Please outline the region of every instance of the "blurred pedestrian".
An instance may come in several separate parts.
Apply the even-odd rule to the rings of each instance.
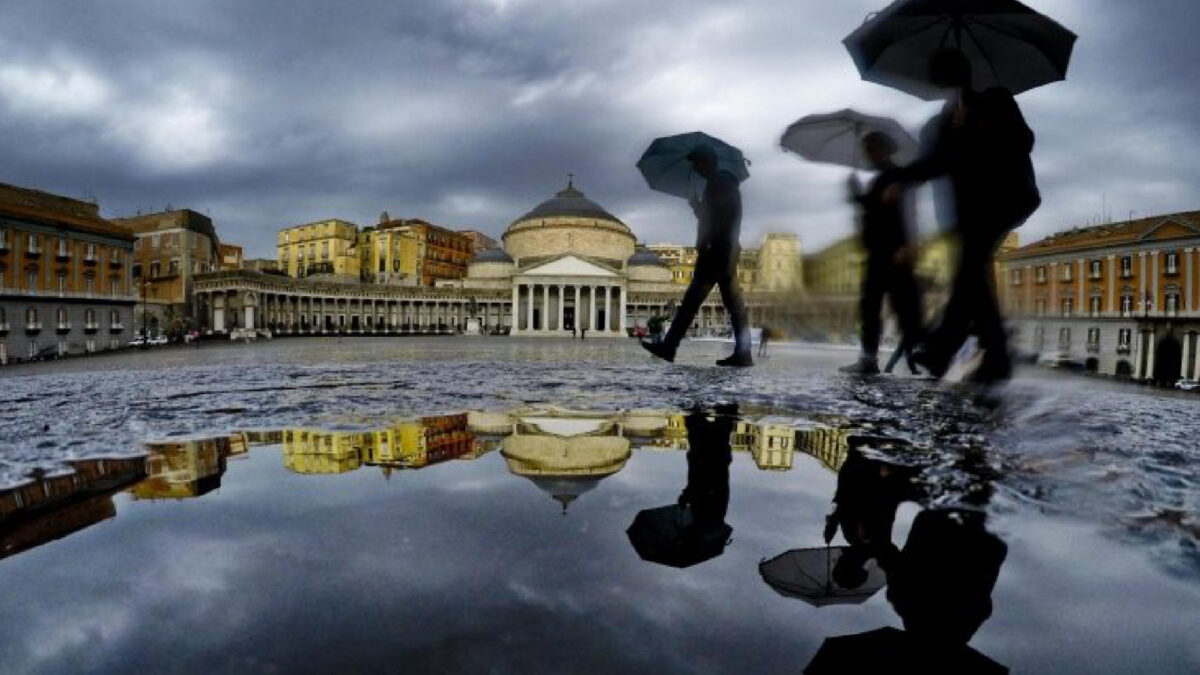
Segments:
[[[938,326],[913,356],[917,363],[938,378],[945,374],[953,357],[969,334],[977,335],[985,356],[972,378],[985,383],[1009,379],[1012,369],[1004,327],[994,289],[994,254],[999,244],[1037,209],[1041,201],[1030,157],[1035,139],[1010,91],[997,86],[978,93],[971,88],[971,63],[955,48],[938,50],[930,62],[930,79],[945,91],[946,102],[942,112],[930,121],[923,136],[923,156],[899,172],[899,178],[907,182],[922,182],[941,176],[949,177],[953,194],[954,232],[959,241],[959,258],[951,293]],[[904,191],[896,184],[884,198],[899,199]]]
[[[913,272],[915,257],[911,233],[911,201],[903,195],[887,199],[883,196],[894,187],[899,187],[899,167],[892,161],[897,149],[896,142],[885,132],[873,131],[862,138],[863,151],[877,173],[864,192],[852,173],[849,183],[850,200],[861,208],[861,242],[867,256],[865,276],[862,283],[860,302],[861,334],[861,353],[856,363],[840,368],[843,372],[872,375],[880,373],[877,354],[882,328],[881,313],[884,297],[888,296],[905,340],[916,342],[923,337],[919,294]]]

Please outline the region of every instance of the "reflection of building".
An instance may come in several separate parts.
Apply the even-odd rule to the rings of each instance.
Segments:
[[[512,473],[527,478],[562,504],[564,514],[569,504],[583,494],[595,488],[601,480],[622,470],[631,453],[631,442],[624,437],[619,423],[611,414],[574,411],[553,408],[522,411],[513,414],[513,433],[502,440],[502,452]]]
[[[342,473],[358,469],[361,465],[381,466],[387,469],[415,469],[466,455],[475,451],[474,436],[467,429],[467,414],[431,416],[400,422],[383,429],[366,431],[337,431],[298,428],[284,431],[282,435],[284,467],[297,473],[314,474]]]
[[[145,476],[145,463],[143,457],[76,460],[70,462],[70,470],[41,475],[0,491],[0,559],[7,557],[69,535],[115,515],[112,494]]]
[[[1196,270],[1200,233],[1200,211],[1165,215],[1064,231],[1007,253],[1001,258],[1004,269],[1000,287],[1006,313],[1015,319],[1015,347],[1030,353],[1047,354],[1083,365],[1089,371],[1138,379],[1171,382],[1180,377],[1200,377],[1200,311],[1200,270]]]
[[[815,458],[828,469],[835,472],[839,471],[848,454],[848,433],[844,430],[821,425],[811,425],[796,429],[796,449]]]
[[[117,219],[113,222],[136,236],[132,274],[134,286],[141,300],[135,309],[138,316],[138,329],[147,328],[152,334],[171,329],[170,323],[192,321],[196,311],[193,305],[194,275],[223,268],[219,241],[212,222],[208,217],[189,209],[181,209]],[[181,323],[174,328],[181,332],[184,327]],[[143,309],[149,316],[143,316]]]
[[[146,445],[148,453],[146,460],[147,478],[129,490],[134,499],[182,499],[199,497],[220,487],[221,478],[226,468],[226,459],[236,449],[245,453],[244,437],[240,434],[230,437],[220,437],[180,441],[153,442]]]
[[[133,235],[99,217],[98,205],[0,183],[0,363],[50,354],[83,353],[124,346],[130,334],[134,299],[129,274],[129,259],[133,251]]]
[[[795,449],[796,433],[793,420],[779,417],[768,416],[755,419],[742,419],[736,423],[731,441],[731,448],[735,451],[745,451],[750,453],[759,469],[782,470],[790,470]]]

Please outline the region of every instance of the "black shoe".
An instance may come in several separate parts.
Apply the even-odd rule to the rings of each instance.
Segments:
[[[753,366],[753,358],[748,354],[740,354],[736,353],[726,358],[722,359],[716,361],[716,365],[726,367],[749,367]]]
[[[862,375],[878,375],[880,371],[877,360],[868,358],[862,358],[853,364],[841,367],[839,371],[844,373]]]
[[[949,367],[949,360],[935,354],[930,350],[924,347],[918,347],[912,353],[912,362],[925,369],[931,375],[936,378],[940,378],[944,376]]]
[[[641,347],[655,356],[668,362],[673,363],[675,356],[675,350],[664,343],[653,343],[643,341],[639,343]]]

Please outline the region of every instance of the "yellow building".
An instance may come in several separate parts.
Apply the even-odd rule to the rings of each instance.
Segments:
[[[376,283],[414,286],[421,285],[421,264],[423,245],[416,233],[407,228],[385,228],[381,226],[364,229],[358,236],[358,248],[360,255],[360,264],[364,280]]]
[[[219,487],[221,478],[226,469],[226,459],[231,453],[235,441],[241,441],[242,436],[220,437],[192,440],[148,443],[146,463],[147,478],[129,490],[135,500],[148,499],[183,499],[201,496]]]
[[[361,261],[358,249],[359,236],[357,226],[352,223],[337,219],[332,219],[281,229],[278,234],[277,243],[279,266],[289,276],[297,278],[319,274],[330,275],[356,281],[361,278]]]
[[[283,456],[285,468],[294,472],[304,474],[324,474],[343,473],[357,469],[363,464],[364,456],[369,445],[370,432],[340,431],[331,431],[303,428],[286,430],[283,439]]]
[[[690,283],[694,274],[695,265],[698,255],[697,249],[693,247],[662,243],[649,245],[646,248],[659,257],[668,267],[671,271],[671,279],[673,283],[686,285]]]
[[[836,242],[816,253],[805,257],[803,265],[804,285],[809,293],[826,296],[858,296],[861,285],[866,255],[857,235],[852,235]]]
[[[384,429],[364,431],[337,431],[298,428],[283,431],[284,467],[295,472],[309,474],[342,473],[354,470],[364,465],[381,466],[387,468],[418,468],[470,453],[474,446],[474,435],[467,431],[467,418],[465,414],[431,416],[398,422]]]
[[[758,263],[757,290],[782,291],[799,290],[803,287],[803,267],[799,237],[793,234],[781,233],[767,233],[759,249]]]

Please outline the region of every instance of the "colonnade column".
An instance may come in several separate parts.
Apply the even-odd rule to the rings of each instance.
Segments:
[[[589,286],[589,318],[588,329],[596,331],[597,313],[598,308],[597,297],[598,295],[596,286]]]
[[[514,282],[512,289],[512,312],[511,310],[512,322],[511,330],[514,334],[519,331],[518,316],[519,318],[520,284],[515,284]]]
[[[583,317],[581,299],[581,287],[578,285],[574,285],[574,291],[575,299],[573,324],[577,330],[583,327]]]
[[[627,289],[623,286],[619,288],[620,299],[619,306],[619,331],[622,336],[627,335],[628,328],[627,325]]]
[[[543,306],[541,314],[541,324],[540,329],[543,331],[548,331],[550,327],[549,322],[550,317],[549,306],[549,290],[550,286],[547,284],[543,284]]]
[[[557,323],[555,327],[560,332],[564,330],[564,316],[565,294],[565,284],[558,284],[558,300]]]
[[[604,332],[609,332],[612,325],[610,294],[609,293],[609,286],[603,286],[604,308],[604,324],[602,330]]]

